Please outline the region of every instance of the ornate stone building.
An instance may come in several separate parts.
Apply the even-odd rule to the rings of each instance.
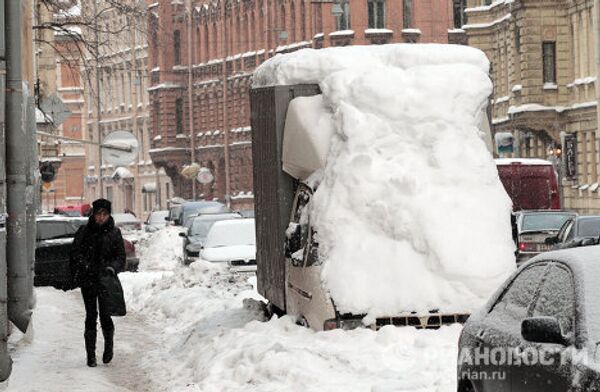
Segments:
[[[273,55],[305,48],[402,42],[466,42],[464,32],[453,27],[462,25],[464,1],[438,0],[343,0],[338,2],[309,0],[185,0],[160,0],[149,5],[149,53],[148,64],[150,71],[151,148],[150,153],[154,164],[164,168],[173,182],[176,194],[186,198],[193,197],[192,181],[180,175],[182,168],[192,162],[211,171],[215,181],[203,185],[196,184],[196,198],[227,200],[238,208],[247,208],[253,205],[249,91],[253,69]]]
[[[598,172],[599,159],[598,132],[598,49],[600,34],[598,23],[599,1],[582,0],[468,0],[467,23],[463,28],[467,34],[469,44],[485,51],[492,63],[492,76],[495,87],[493,98],[493,128],[495,132],[509,132],[513,135],[515,147],[513,156],[548,158],[555,162],[562,179],[564,206],[584,212],[600,213],[600,200]]]
[[[43,131],[67,138],[78,139],[82,138],[83,103],[84,105],[82,82],[80,74],[80,45],[75,38],[81,31],[77,26],[69,25],[70,20],[74,22],[79,15],[80,10],[76,0],[61,2],[62,8],[51,9],[37,0],[35,3],[35,24],[40,25],[53,23],[61,28],[36,29],[36,92],[39,105],[45,108],[44,101],[54,97],[60,98],[71,114],[61,123],[57,123],[53,112],[37,109],[38,129]],[[82,144],[43,136],[38,136],[40,162],[52,164],[57,170],[55,180],[42,187],[42,208],[51,212],[56,205],[78,204],[85,200],[84,192],[85,150]]]
[[[139,145],[139,153],[135,161],[126,166],[115,167],[107,162],[104,155],[102,165],[99,164],[99,149],[97,145],[86,145],[87,168],[85,177],[86,199],[91,200],[101,196],[113,201],[113,212],[134,211],[139,218],[145,218],[151,210],[166,208],[168,199],[173,195],[171,182],[162,169],[153,165],[149,153],[150,146],[149,125],[149,96],[148,51],[143,10],[125,13],[99,1],[96,10],[91,2],[82,2],[84,15],[89,19],[89,15],[102,15],[90,28],[84,30],[84,38],[92,42],[96,41],[95,32],[98,31],[99,47],[98,69],[96,69],[94,53],[90,53],[83,71],[85,83],[85,101],[84,138],[95,143],[101,143],[108,134],[115,131],[129,131],[137,138]],[[133,1],[129,4],[139,4]],[[130,3],[123,2],[124,6]]]

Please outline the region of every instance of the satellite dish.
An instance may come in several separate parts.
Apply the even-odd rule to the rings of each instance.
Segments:
[[[136,137],[129,131],[115,131],[106,136],[101,146],[103,161],[114,166],[125,166],[133,163],[138,155],[139,149],[139,143]]]

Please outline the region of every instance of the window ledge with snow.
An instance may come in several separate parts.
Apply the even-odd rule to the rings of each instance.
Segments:
[[[420,29],[406,28],[408,29],[402,29],[402,34],[409,35],[421,35],[422,33]]]
[[[590,190],[588,191],[593,193],[597,191],[599,186],[599,183],[595,183],[591,185],[589,189]]]
[[[558,90],[558,85],[554,83],[544,83],[543,88],[545,90]]]
[[[329,33],[329,37],[341,37],[354,36],[355,33],[354,30],[341,30],[339,31],[335,31],[331,33]]]
[[[514,85],[511,90],[514,93],[523,91],[522,90],[523,86],[519,84],[520,85]]]
[[[367,29],[364,31],[365,35],[391,35],[393,34],[393,30],[387,29],[377,29],[373,28],[371,29]]]
[[[176,139],[187,139],[188,137],[187,135],[183,134],[177,134],[176,137]]]

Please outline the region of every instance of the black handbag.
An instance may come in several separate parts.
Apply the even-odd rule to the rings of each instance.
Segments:
[[[109,272],[104,272],[100,274],[99,280],[100,286],[100,291],[99,295],[103,298],[108,308],[108,311],[111,316],[126,316],[126,307],[122,285],[117,275]]]

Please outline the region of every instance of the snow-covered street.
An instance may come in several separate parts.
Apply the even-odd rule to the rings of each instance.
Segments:
[[[460,326],[445,327],[436,331],[418,331],[412,328],[385,327],[378,331],[366,330],[316,332],[296,325],[290,316],[265,322],[260,308],[255,300],[260,298],[255,289],[255,278],[251,275],[233,275],[224,267],[199,261],[186,268],[180,265],[181,245],[176,229],[168,228],[141,239],[139,244],[140,272],[120,274],[128,303],[128,316],[114,319],[116,323],[115,359],[111,364],[92,369],[86,367],[83,340],[83,304],[78,291],[66,293],[49,288],[36,289],[38,302],[35,314],[35,340],[30,345],[22,335],[14,334],[11,338],[14,371],[6,390],[15,391],[276,391],[282,390],[303,391],[451,391],[455,390],[456,354]],[[102,346],[99,338],[99,355]]]

